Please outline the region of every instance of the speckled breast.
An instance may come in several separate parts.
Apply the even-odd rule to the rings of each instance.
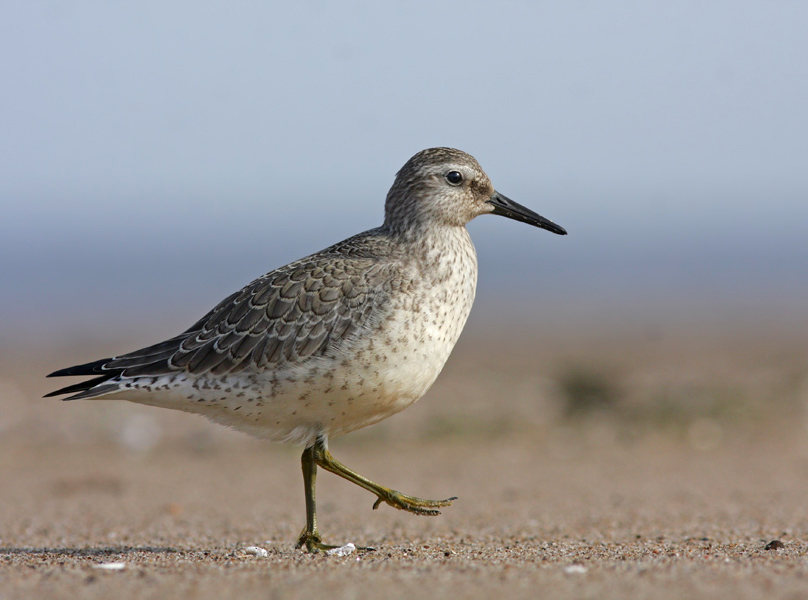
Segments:
[[[335,437],[378,422],[404,409],[420,398],[434,382],[449,356],[469,315],[475,294],[477,273],[476,253],[465,228],[457,230],[457,236],[442,238],[442,247],[434,247],[411,265],[411,285],[392,297],[383,317],[375,328],[333,356],[313,359],[280,373],[273,373],[277,393],[273,401],[274,422],[261,425],[277,431],[273,436],[267,436],[268,430],[263,428],[261,436],[306,443],[315,436]]]

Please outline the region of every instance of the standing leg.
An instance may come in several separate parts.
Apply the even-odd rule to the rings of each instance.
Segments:
[[[296,548],[306,547],[308,551],[314,553],[334,548],[337,546],[323,544],[317,528],[316,505],[315,495],[317,466],[314,457],[314,444],[304,450],[301,457],[301,462],[304,481],[306,512],[306,525],[301,534],[297,543]]]
[[[440,514],[437,508],[451,505],[455,497],[444,500],[428,500],[406,495],[375,483],[348,468],[333,457],[328,450],[326,440],[318,437],[315,442],[304,450],[301,459],[304,480],[307,522],[297,542],[296,548],[306,547],[308,551],[314,553],[328,550],[339,547],[322,543],[317,527],[315,494],[317,465],[375,494],[377,499],[373,506],[374,510],[383,502],[399,509],[421,515],[432,516]],[[367,551],[374,548],[362,548]]]

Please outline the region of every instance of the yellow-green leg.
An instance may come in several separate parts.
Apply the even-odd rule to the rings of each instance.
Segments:
[[[304,449],[301,460],[304,481],[307,523],[299,538],[296,548],[300,548],[305,545],[307,550],[314,553],[329,550],[337,547],[322,543],[317,526],[315,490],[317,466],[314,457],[314,445]]]
[[[315,444],[305,449],[301,458],[304,480],[306,504],[307,523],[295,547],[299,548],[305,545],[309,552],[318,552],[337,547],[323,544],[317,529],[315,490],[317,465],[373,493],[378,498],[373,506],[374,511],[384,502],[398,509],[408,511],[418,515],[433,516],[440,514],[437,508],[451,505],[456,496],[443,500],[428,500],[406,495],[375,483],[355,472],[333,458],[328,450],[326,442],[320,437]]]

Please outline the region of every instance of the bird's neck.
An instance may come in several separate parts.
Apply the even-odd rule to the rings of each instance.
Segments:
[[[468,232],[464,226],[444,225],[435,225],[434,223],[427,227],[411,227],[405,231],[392,233],[405,248],[408,256],[416,261],[423,269],[425,274],[429,273],[438,279],[443,279],[451,275],[453,271],[474,272],[476,277],[477,264],[476,259],[476,252]]]

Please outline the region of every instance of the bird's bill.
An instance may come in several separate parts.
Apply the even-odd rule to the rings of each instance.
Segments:
[[[496,191],[488,201],[494,208],[492,214],[499,215],[545,229],[554,233],[561,235],[566,235],[567,231],[562,227],[543,217],[523,206],[513,201]]]

